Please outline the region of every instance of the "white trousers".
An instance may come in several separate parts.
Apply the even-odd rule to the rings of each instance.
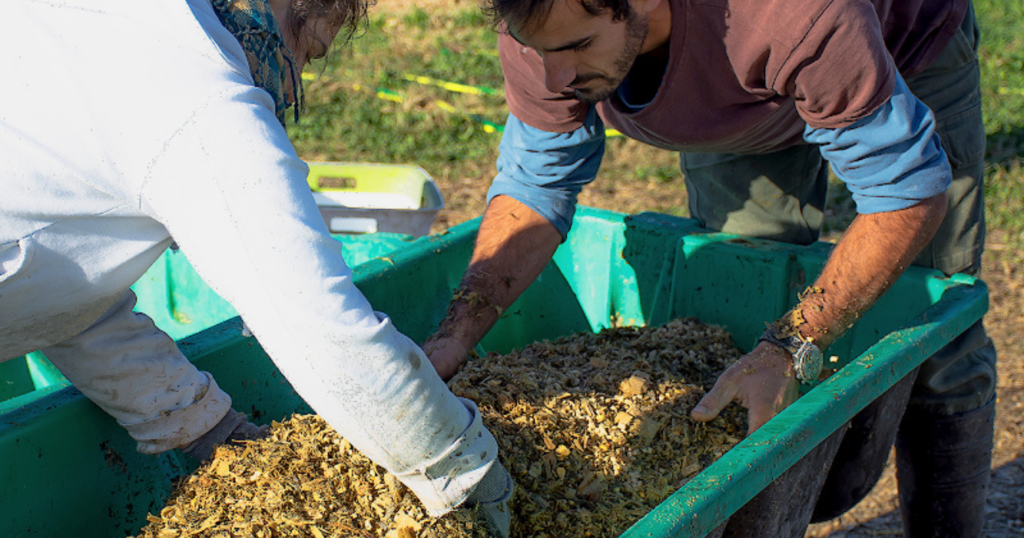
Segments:
[[[231,405],[231,398],[219,388],[210,374],[200,371],[180,352],[172,339],[156,327],[148,316],[133,311],[137,298],[129,288],[121,299],[83,333],[41,351],[79,391],[118,421],[138,443],[138,451],[153,454],[185,446],[208,431],[225,416]]]

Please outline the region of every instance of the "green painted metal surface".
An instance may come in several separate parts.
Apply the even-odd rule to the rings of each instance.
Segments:
[[[70,385],[63,375],[39,352],[33,352],[21,358],[0,363],[0,414],[16,409],[41,396],[43,391],[52,392]]]
[[[653,214],[630,216],[580,207],[571,235],[541,276],[505,314],[480,346],[480,352],[503,351],[573,332],[592,331],[618,323],[659,324],[678,316],[695,316],[730,329],[741,348],[748,349],[765,324],[794,303],[797,293],[812,280],[827,256],[827,246],[796,247],[702,232],[692,221]],[[683,487],[623,535],[630,537],[704,536],[860,409],[983,315],[988,306],[985,284],[968,277],[945,278],[933,271],[912,267],[884,298],[831,351],[849,365],[803,397]],[[192,469],[195,463],[174,452],[157,457],[138,455],[125,432],[73,388],[55,386],[0,417],[0,534],[11,537],[64,535],[106,537],[136,532],[144,523],[146,513],[158,511],[174,479]],[[442,318],[471,253],[478,221],[413,242],[385,257],[368,258],[355,269],[357,284],[376,308],[390,314],[397,327],[418,342],[428,337]],[[235,317],[179,340],[179,347],[202,369],[210,371],[234,399],[236,407],[264,423],[309,410],[254,340],[241,336],[241,322]]]

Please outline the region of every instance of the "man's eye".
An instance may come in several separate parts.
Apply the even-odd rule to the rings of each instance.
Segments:
[[[574,51],[579,52],[583,51],[590,47],[592,43],[592,40],[588,40],[585,42],[580,44],[573,48]]]

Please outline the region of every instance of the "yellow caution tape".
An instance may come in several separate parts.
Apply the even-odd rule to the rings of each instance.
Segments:
[[[500,95],[499,91],[491,88],[479,86],[475,86],[430,78],[425,76],[406,73],[402,75],[403,79],[412,82],[425,85],[437,86],[452,92],[479,95]]]
[[[433,102],[440,108],[450,113],[458,113],[457,109],[452,105],[444,101],[437,100]]]

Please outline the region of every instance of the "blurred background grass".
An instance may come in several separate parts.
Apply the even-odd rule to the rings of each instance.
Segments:
[[[382,0],[372,9],[368,25],[346,45],[339,42],[327,59],[310,65],[306,73],[306,112],[299,124],[288,127],[300,155],[307,160],[412,163],[423,167],[436,179],[448,205],[436,225],[439,230],[482,214],[486,190],[493,175],[501,127],[506,117],[502,76],[496,50],[496,34],[477,5],[456,0],[435,0],[426,8],[400,0]],[[975,6],[982,34],[980,54],[985,121],[988,138],[986,195],[989,226],[995,233],[989,247],[1015,253],[1024,249],[1024,90],[1024,35],[1019,24],[1024,18],[1024,0],[976,0]],[[686,216],[685,190],[676,155],[621,138],[611,138],[598,179],[581,194],[581,203],[626,212],[649,210]],[[854,215],[852,199],[840,183],[832,185],[825,232],[840,232]],[[414,82],[413,76],[485,88],[477,93],[455,92],[435,84]]]

